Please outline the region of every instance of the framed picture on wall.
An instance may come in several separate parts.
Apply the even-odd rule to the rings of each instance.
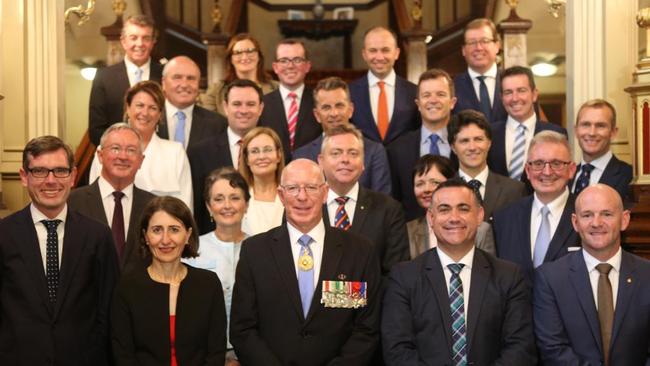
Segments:
[[[333,19],[338,20],[352,20],[354,17],[354,8],[352,7],[341,7],[339,8],[335,8],[333,11]]]
[[[304,11],[295,10],[291,10],[291,9],[287,11],[287,18],[290,20],[304,20],[306,19],[306,15]]]

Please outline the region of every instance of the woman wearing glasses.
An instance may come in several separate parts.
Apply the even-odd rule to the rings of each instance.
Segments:
[[[439,184],[457,175],[452,166],[452,162],[444,156],[432,155],[427,154],[423,156],[418,160],[413,169],[414,191],[418,204],[428,212],[432,201],[432,197],[433,193]],[[411,260],[429,249],[437,246],[437,240],[432,230],[429,222],[428,215],[415,219],[407,223],[407,229],[409,240],[409,245]],[[490,225],[485,222],[481,222],[477,231],[475,243],[477,247],[495,255],[496,251],[492,230]]]
[[[249,235],[255,235],[266,231],[281,224],[284,211],[284,208],[278,197],[277,192],[284,164],[284,157],[282,145],[278,136],[272,129],[265,127],[256,127],[247,133],[243,138],[239,163],[239,171],[250,187],[251,198],[247,212],[243,220],[243,230]]]
[[[205,94],[200,95],[199,105],[205,108],[219,113],[225,115],[223,105],[225,86],[236,79],[248,79],[258,84],[262,89],[265,94],[277,89],[278,85],[264,70],[264,58],[257,40],[247,33],[241,33],[232,37],[229,43],[226,51],[225,70],[225,76],[223,80],[209,86]]]

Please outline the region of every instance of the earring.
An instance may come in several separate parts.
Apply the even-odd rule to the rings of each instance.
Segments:
[[[209,215],[210,219],[210,222],[213,223],[214,223],[214,220],[212,215]]]

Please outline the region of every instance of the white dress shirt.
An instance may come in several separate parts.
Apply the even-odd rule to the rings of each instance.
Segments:
[[[316,289],[318,284],[324,248],[325,230],[325,226],[322,218],[319,223],[310,231],[307,234],[313,239],[309,247],[312,251],[314,276],[313,275],[314,285],[314,289]],[[298,260],[300,257],[300,253],[302,246],[297,242],[304,233],[299,230],[287,222],[287,226],[289,234],[292,253],[297,277],[300,270],[298,266]],[[318,296],[318,294],[314,294],[314,296]]]
[[[451,147],[448,142],[448,135],[447,126],[437,130],[432,131],[427,128],[423,124],[421,128],[420,139],[420,156],[425,156],[423,155],[429,154],[430,150],[431,142],[429,136],[434,133],[439,136],[437,143],[438,149],[441,155],[449,158],[451,154]]]
[[[506,124],[505,135],[505,152],[507,167],[509,167],[512,156],[512,152],[516,138],[518,134],[518,126],[521,124],[508,115]],[[534,134],[535,126],[538,119],[535,113],[531,117],[521,123],[526,127],[525,137],[524,164],[527,160],[528,149]]]
[[[283,103],[283,107],[285,112],[285,116],[288,118],[289,110],[291,105],[292,99],[288,95],[292,92],[296,94],[297,112],[300,108],[301,99],[306,85],[303,84],[294,90],[290,90],[281,84],[280,83],[279,90]]]
[[[465,316],[465,322],[467,325],[469,299],[471,282],[471,273],[475,248],[473,245],[470,250],[460,261],[456,262],[452,259],[439,247],[436,249],[442,266],[445,279],[445,283],[447,287],[447,293],[449,293],[449,284],[452,274],[451,270],[448,267],[449,264],[458,263],[464,264],[464,266],[459,274],[462,283],[463,289],[464,310]]]
[[[396,76],[395,71],[391,69],[391,72],[383,79],[388,108],[388,121],[392,121],[392,116],[394,109],[395,98]],[[371,71],[368,71],[368,79],[370,103],[372,113],[375,123],[377,123],[378,104],[378,100],[380,93],[380,89],[378,83],[381,79],[377,78]]]
[[[240,149],[241,145],[238,142],[242,140],[242,136],[237,135],[231,128],[229,125],[227,128],[227,135],[230,153],[231,159],[232,157],[233,166],[237,171],[240,153]]]
[[[488,92],[490,99],[490,106],[494,106],[495,91],[496,87],[497,67],[495,62],[490,69],[486,73],[482,74],[476,72],[470,68],[468,68],[468,73],[471,79],[477,99],[480,101],[480,81],[476,78],[479,76],[485,76],[484,81],[487,87]]]
[[[115,200],[113,194],[115,190],[101,175],[98,178],[98,184],[101,198],[109,227],[112,227],[112,223],[115,206]],[[124,223],[124,234],[127,235],[128,231],[133,199],[133,190],[134,184],[132,183],[120,191],[125,195],[121,199],[123,211],[122,209]]]
[[[589,185],[590,186],[597,184],[600,180],[603,174],[605,169],[613,156],[613,152],[609,151],[600,157],[593,160],[589,163],[595,168],[591,172],[590,176]],[[583,159],[580,164],[580,169],[576,172],[574,181],[572,187],[571,191],[574,192],[578,179],[582,173],[584,165],[588,163]]]
[[[345,205],[345,209],[349,219],[350,224],[352,225],[357,201],[358,201],[359,183],[357,182],[344,196],[350,197],[349,198]],[[334,226],[335,222],[336,212],[338,208],[339,204],[336,202],[336,198],[341,197],[331,189],[329,189],[327,199],[327,208],[330,226]]]
[[[61,266],[65,230],[64,229],[68,210],[66,204],[62,210],[55,218],[51,219],[45,215],[35,207],[33,203],[30,206],[30,211],[37,235],[40,253],[41,254],[44,271],[46,271],[47,245],[47,229],[44,223],[40,222],[43,220],[62,220],[57,227],[58,251],[58,261],[59,269]]]
[[[489,173],[489,169],[486,165],[485,167],[476,177],[472,177],[459,168],[458,172],[459,176],[465,180],[467,182],[468,182],[473,179],[478,181],[482,183],[479,189],[482,199],[485,199],[485,196],[486,184]]]
[[[590,283],[596,309],[598,306],[598,282],[600,274],[596,268],[597,264],[606,263],[611,264],[612,268],[608,275],[611,284],[612,290],[614,309],[616,308],[617,295],[619,282],[621,261],[622,259],[622,250],[620,246],[616,254],[605,262],[602,262],[589,254],[586,250],[582,250],[584,260],[588,271]]]
[[[129,81],[129,85],[132,86],[136,84],[136,69],[142,69],[141,81],[150,80],[150,73],[151,57],[147,62],[141,66],[138,66],[133,63],[126,57],[124,57],[124,62],[126,67],[128,79]]]
[[[189,141],[192,122],[192,116],[194,107],[194,103],[188,107],[183,109],[179,109],[173,105],[167,100],[165,100],[165,110],[166,118],[169,140],[174,141],[175,133],[178,122],[178,118],[176,114],[178,111],[182,111],[185,115],[185,123],[184,130],[185,134],[184,147],[186,149]]]
[[[564,192],[554,200],[545,205],[549,208],[550,238],[552,239],[559,224],[563,212],[569,197],[569,192],[568,188],[565,188]],[[535,243],[540,226],[542,218],[541,210],[544,205],[538,198],[536,193],[535,193],[530,215],[531,215],[530,237],[531,259],[532,259],[534,255]]]

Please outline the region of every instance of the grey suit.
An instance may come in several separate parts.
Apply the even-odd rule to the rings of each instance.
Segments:
[[[483,198],[484,217],[485,221],[489,221],[491,219],[492,213],[499,209],[507,206],[519,200],[527,195],[527,190],[524,183],[496,173],[492,171],[489,171],[485,189],[485,194]]]
[[[408,233],[410,256],[412,260],[429,249],[429,232],[426,221],[426,216],[421,217],[407,222],[407,231]],[[491,225],[483,221],[478,227],[475,240],[475,246],[493,255],[496,255],[496,248],[494,240],[494,236]]]

